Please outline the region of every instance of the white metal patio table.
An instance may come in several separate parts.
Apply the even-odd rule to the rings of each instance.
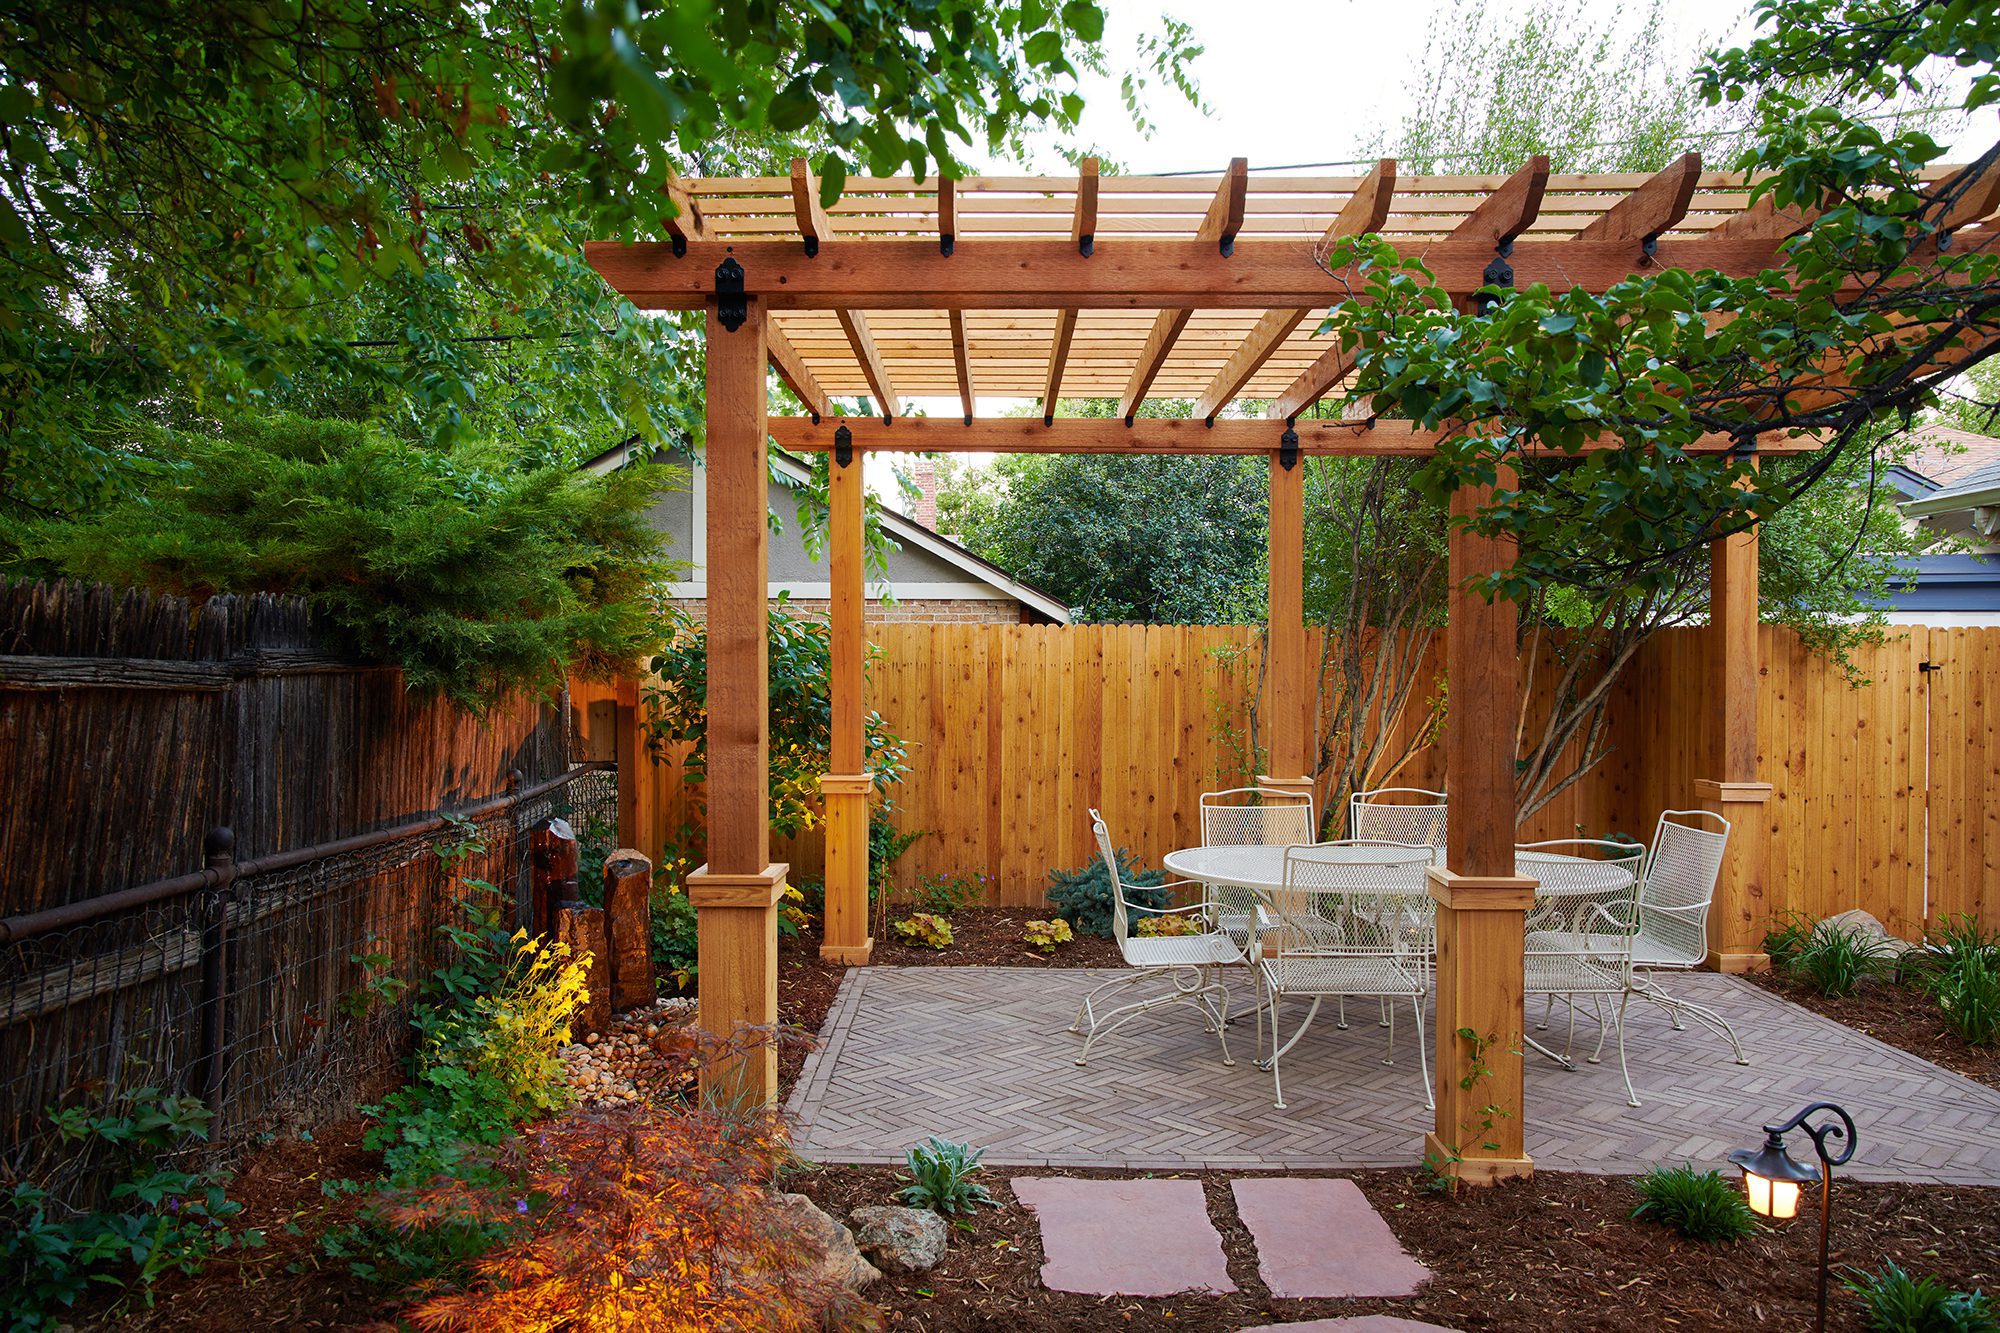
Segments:
[[[1184,879],[1245,889],[1256,893],[1261,907],[1269,907],[1272,891],[1283,887],[1285,845],[1241,845],[1186,848],[1167,853],[1162,859],[1166,870]],[[1517,850],[1515,858],[1516,873],[1542,881],[1537,898],[1604,894],[1631,884],[1632,874],[1619,865],[1561,853]],[[1575,1062],[1523,1034],[1528,1046],[1567,1068],[1576,1069]],[[1370,849],[1363,846],[1350,849],[1357,861],[1367,860]],[[1560,864],[1566,872],[1552,885],[1547,871]],[[1432,848],[1432,864],[1442,864],[1444,848]]]

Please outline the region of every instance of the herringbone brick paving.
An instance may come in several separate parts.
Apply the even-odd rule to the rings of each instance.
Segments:
[[[1248,986],[1237,983],[1231,1038],[1236,1067],[1222,1066],[1216,1040],[1186,1007],[1140,1016],[1100,1042],[1087,1069],[1073,1064],[1081,1039],[1066,1032],[1081,995],[1110,973],[1088,970],[884,966],[850,970],[787,1107],[799,1153],[826,1162],[900,1162],[907,1146],[929,1133],[984,1146],[993,1165],[1232,1169],[1400,1166],[1414,1163],[1431,1116],[1424,1108],[1406,1009],[1398,1021],[1395,1066],[1381,1064],[1385,1039],[1370,1001],[1349,1004],[1350,1030],[1335,1029],[1330,1006],[1284,1061],[1287,1111],[1272,1107],[1270,1077],[1253,1066]],[[2000,1093],[1806,1010],[1739,979],[1703,973],[1675,979],[1676,990],[1727,1015],[1752,1062],[1738,1067],[1721,1041],[1694,1026],[1676,1033],[1656,1008],[1633,1006],[1627,1048],[1641,1108],[1627,1107],[1613,1054],[1571,1072],[1530,1054],[1526,1087],[1528,1152],[1544,1168],[1628,1174],[1663,1161],[1722,1167],[1728,1150],[1753,1143],[1756,1127],[1820,1098],[1842,1103],[1859,1122],[1860,1151],[1848,1170],[1857,1177],[2000,1186]]]

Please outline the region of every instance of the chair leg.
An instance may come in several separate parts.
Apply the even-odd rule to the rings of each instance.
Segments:
[[[1144,972],[1112,977],[1099,984],[1086,994],[1068,1031],[1074,1034],[1084,1030],[1081,1026],[1088,1017],[1090,1027],[1094,1028],[1096,1024],[1093,1003],[1098,995],[1109,988],[1136,983],[1144,977]]]
[[[1389,1028],[1393,1026],[1392,1013],[1390,1002],[1387,997],[1380,997],[1380,1005],[1381,1013],[1378,1026]]]
[[[1387,1043],[1382,1064],[1387,1065],[1393,1065],[1394,1051],[1394,1030],[1392,1012],[1389,1007],[1387,997],[1381,997],[1381,1001],[1385,1020],[1381,1025],[1387,1029]]]
[[[1337,1006],[1336,1026],[1338,1030],[1345,1031],[1350,1029],[1345,1013],[1345,995],[1338,997]]]
[[[1223,1064],[1227,1067],[1233,1067],[1236,1063],[1229,1053],[1227,1042],[1227,1031],[1229,998],[1226,983],[1219,980],[1212,985],[1216,993],[1217,1019],[1215,1030],[1221,1045],[1223,1057]]]
[[[1282,1084],[1279,1066],[1279,1058],[1282,1053],[1278,1043],[1279,1029],[1279,1007],[1282,997],[1274,991],[1271,996],[1270,1002],[1273,1050],[1269,1060],[1268,1067],[1274,1078],[1274,1108],[1282,1110],[1287,1108],[1282,1095]]]
[[[1544,1014],[1536,1027],[1536,1031],[1546,1031],[1550,1024],[1555,996],[1552,991],[1545,996],[1545,1003]]]
[[[1711,1008],[1673,996],[1651,979],[1635,978],[1632,989],[1635,996],[1668,1012],[1676,1030],[1685,1030],[1679,1019],[1684,1013],[1730,1043],[1736,1064],[1749,1065],[1734,1029],[1721,1014]]]
[[[1432,1083],[1428,1068],[1428,1054],[1425,1042],[1425,1029],[1423,1009],[1424,997],[1420,994],[1412,997],[1413,1010],[1415,1017],[1416,1036],[1420,1057],[1420,1067],[1425,1093],[1427,1110],[1435,1110],[1435,1104]]]
[[[1626,1059],[1625,1040],[1625,1015],[1631,992],[1627,991],[1621,997],[1616,1016],[1618,1032],[1618,1050],[1622,1073],[1628,1096],[1628,1104],[1633,1107],[1638,1107],[1640,1103],[1633,1088]]]

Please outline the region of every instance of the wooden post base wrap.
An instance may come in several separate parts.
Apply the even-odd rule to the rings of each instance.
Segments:
[[[873,778],[869,775],[826,775],[819,781],[826,820],[824,937],[819,956],[826,961],[855,967],[871,962],[874,939],[869,935],[869,857],[868,834]]]
[[[714,873],[705,864],[691,872],[686,881],[689,900],[696,909],[700,971],[698,1022],[703,1030],[731,1046],[729,1053],[702,1068],[701,1093],[708,1104],[747,1108],[771,1104],[777,1092],[777,1054],[767,1032],[777,1023],[777,906],[783,893],[789,865],[774,862],[760,872],[747,874]],[[766,1030],[758,1034],[745,1034],[745,1028]]]
[[[1523,1147],[1523,1054],[1525,1047],[1523,961],[1524,921],[1538,881],[1520,876],[1468,876],[1432,868],[1428,885],[1436,906],[1437,948],[1436,997],[1436,1104],[1434,1130],[1425,1137],[1425,1162],[1436,1173],[1469,1186],[1532,1175],[1533,1166]]]
[[[1730,821],[1731,827],[1723,865],[1708,920],[1709,940],[1708,966],[1715,971],[1732,974],[1768,971],[1771,962],[1763,949],[1764,933],[1769,929],[1772,905],[1767,896],[1773,786],[1767,783],[1696,780],[1695,787],[1702,808]]]

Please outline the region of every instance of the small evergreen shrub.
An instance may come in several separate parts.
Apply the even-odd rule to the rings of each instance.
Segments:
[[[1059,946],[1070,943],[1075,936],[1067,920],[1059,918],[1028,920],[1022,938],[1025,943],[1045,954],[1053,954]]]
[[[1843,1279],[1846,1286],[1860,1298],[1870,1333],[2000,1333],[2000,1315],[1991,1299],[1978,1290],[1963,1292],[1951,1290],[1933,1276],[1914,1278],[1894,1262],[1885,1262],[1878,1271],[1856,1273]]]
[[[978,1205],[998,1206],[985,1187],[973,1178],[982,1171],[984,1150],[932,1136],[910,1148],[906,1155],[907,1185],[896,1194],[903,1203],[947,1215],[972,1212]]]
[[[1698,1172],[1688,1164],[1678,1167],[1654,1167],[1635,1182],[1643,1201],[1634,1209],[1633,1218],[1643,1217],[1667,1226],[1689,1239],[1706,1242],[1735,1240],[1751,1233],[1756,1227],[1755,1217],[1737,1185],[1714,1170]]]
[[[918,913],[893,923],[890,929],[897,938],[911,945],[941,951],[953,943],[952,926],[943,917],[930,913]]]
[[[1113,936],[1112,880],[1102,857],[1096,857],[1075,871],[1050,870],[1047,896],[1051,905],[1077,932],[1102,937]],[[1165,877],[1158,871],[1140,872],[1125,849],[1116,849],[1120,876],[1125,886],[1126,905],[1157,909],[1169,906],[1169,893],[1157,887]]]

